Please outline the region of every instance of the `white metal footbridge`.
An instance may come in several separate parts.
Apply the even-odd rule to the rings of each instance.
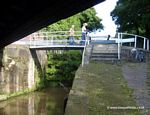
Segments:
[[[30,35],[26,37],[21,40],[15,42],[12,44],[16,44],[29,45],[30,49],[41,50],[83,50],[83,55],[84,57],[85,50],[87,45],[102,44],[116,44],[118,47],[118,59],[120,59],[121,47],[121,46],[125,45],[136,48],[140,48],[140,49],[149,51],[149,47],[150,43],[148,38],[141,36],[132,34],[124,33],[118,33],[116,37],[110,37],[108,41],[108,36],[99,36],[87,34],[86,40],[82,40],[81,37],[81,32],[77,31],[74,37],[74,40],[70,40],[69,37],[68,31],[57,31],[55,32],[37,32]]]
[[[87,39],[85,40],[81,40],[81,32],[79,31],[76,32],[79,33],[74,36],[74,41],[71,41],[67,38],[69,38],[68,31],[58,31],[54,32],[36,32],[20,40],[13,43],[14,44],[22,44],[29,45],[31,49],[43,49],[47,47],[47,48],[49,47],[50,48],[58,46],[59,47],[82,47],[80,48],[84,47],[85,44],[82,43],[91,44],[105,44],[118,43],[122,45],[126,43],[129,43],[131,47],[132,46],[136,48],[143,48],[145,50],[149,50],[149,39],[145,37],[133,34],[123,33],[117,33],[119,34],[115,37],[110,37],[110,38],[108,41],[107,38],[109,36],[103,36],[91,35],[87,35]],[[133,43],[134,43],[134,46],[130,44]],[[83,42],[83,43],[80,42],[84,41]],[[71,43],[72,42],[74,43]]]

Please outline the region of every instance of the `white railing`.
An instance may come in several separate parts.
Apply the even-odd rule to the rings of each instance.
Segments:
[[[67,40],[63,39],[65,40],[31,40],[29,43],[30,47],[36,46],[34,47],[45,46],[45,47],[52,46],[59,46],[57,45],[62,46],[75,46],[73,47],[79,46],[83,46],[85,45],[81,42],[85,42],[85,40],[76,40],[70,41],[72,40]]]
[[[84,65],[85,60],[85,56],[86,48],[87,44],[89,44],[89,40],[87,39],[87,35],[86,38],[84,46],[84,49],[82,55],[82,68]]]
[[[31,46],[32,44],[33,46],[33,42],[34,40],[36,44],[37,41],[43,40],[48,43],[52,43],[52,41],[59,40],[61,40],[57,42],[61,42],[61,44],[63,40],[64,41],[69,42],[69,32],[67,31],[57,31],[53,32],[36,32],[30,35],[29,34],[28,40],[30,39]],[[118,34],[117,38],[114,38],[110,37],[110,40],[114,40],[117,42],[115,43],[120,43],[120,45],[124,45],[126,43],[130,43],[130,45],[134,43],[134,46],[132,47],[138,48],[142,48],[146,50],[149,50],[149,39],[145,37],[137,35],[125,33],[118,33]],[[98,36],[96,35],[92,36],[91,34],[90,39],[91,37],[91,41],[102,40],[107,40],[107,36]],[[81,40],[81,31],[75,31],[75,33],[74,37],[75,41]],[[142,47],[139,46],[139,40],[143,41],[143,43]],[[20,42],[21,44],[21,41],[17,42],[19,43]],[[23,40],[26,42],[27,42],[27,41]],[[23,42],[22,43],[23,45]]]
[[[149,39],[145,37],[133,34],[123,33],[117,33],[121,35],[118,36],[120,36],[120,40],[121,44],[126,43],[131,43],[129,45],[131,46],[132,41],[134,43],[133,46],[135,48],[141,48],[145,50],[149,50],[149,46],[150,42],[149,44]]]
[[[120,61],[120,57],[121,47],[120,48],[121,41],[120,43],[121,36],[120,35],[122,34],[118,33],[118,42],[117,40],[118,44],[118,58]]]
[[[37,47],[42,46],[55,46],[57,47],[59,45],[66,46],[70,46],[70,45],[75,47],[80,46],[84,47],[83,54],[83,58],[84,60],[85,49],[87,44],[91,44],[90,43],[88,38],[91,38],[91,42],[94,41],[94,43],[97,39],[99,44],[101,43],[98,41],[104,40],[108,41],[107,38],[107,36],[96,36],[98,35],[92,36],[87,36],[86,42],[85,40],[81,40],[81,31],[76,31],[75,33],[74,40],[72,41],[69,40],[69,32],[67,31],[56,31],[54,32],[36,32],[30,35],[29,34],[28,40],[25,40],[25,39],[15,42],[15,44],[21,44],[33,46]],[[118,33],[118,36],[115,38],[110,37],[109,41],[110,40],[116,41],[115,42],[117,45],[118,43],[118,58],[120,61],[121,47],[122,45],[129,44],[127,45],[136,48],[141,48],[149,51],[149,39],[145,37],[132,34],[124,33]],[[143,47],[139,46],[139,44],[142,45],[139,42],[143,41],[142,46]],[[105,43],[107,43],[106,41]]]
[[[84,65],[85,57],[86,45],[89,44],[89,40],[88,39],[84,40],[81,40],[81,36],[81,31],[76,31],[74,37],[74,39],[80,39],[80,40],[72,40],[74,41],[68,40],[69,36],[69,35],[68,31],[57,31],[55,32],[43,32],[33,33],[31,38],[30,36],[30,43],[29,41],[30,46],[37,46],[35,47],[42,46],[59,46],[57,45],[61,46],[59,45],[63,46],[67,46],[71,45],[71,47],[83,46],[84,47],[82,55],[82,65],[81,63],[82,67]],[[67,39],[62,39],[62,38],[66,38]],[[88,38],[87,35],[86,38]],[[60,37],[60,41],[59,39]]]
[[[117,38],[116,42],[118,45],[118,59],[120,59],[121,47],[122,45],[127,44],[129,44],[127,45],[135,48],[141,48],[141,49],[149,51],[150,50],[149,47],[150,43],[148,38],[141,36],[133,34],[123,33],[118,33],[118,38],[117,36],[118,40]],[[144,44],[141,43],[142,41],[143,43]]]
[[[32,39],[44,39],[42,38],[47,39],[65,39],[63,38],[67,39],[69,36],[69,32],[67,31],[55,31],[53,32],[36,32],[32,34],[30,35],[32,35]],[[74,37],[77,38],[81,37],[81,31],[75,31],[75,33]]]

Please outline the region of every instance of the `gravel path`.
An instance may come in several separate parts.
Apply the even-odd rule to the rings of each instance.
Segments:
[[[123,71],[123,75],[124,77],[127,81],[129,87],[134,90],[133,93],[134,99],[135,97],[136,102],[139,107],[150,108],[150,95],[148,93],[148,86],[146,82],[147,78],[147,64],[145,63],[129,63],[131,64],[127,63],[129,64],[125,64],[122,69]],[[146,111],[144,111],[144,115],[150,115],[150,111],[146,110],[148,109],[143,109]]]

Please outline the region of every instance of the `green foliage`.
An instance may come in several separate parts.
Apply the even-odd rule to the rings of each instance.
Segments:
[[[80,26],[80,21],[77,15],[73,15],[75,16],[69,17],[69,18],[58,21],[58,22],[48,26],[49,27],[47,27],[42,30],[47,31],[64,31],[69,30],[69,29],[73,23],[74,26],[75,24],[75,30],[79,30],[80,28],[79,24]]]
[[[36,89],[39,90],[45,87],[45,80],[41,71],[39,70],[37,69],[39,68],[35,68],[35,77]]]
[[[90,8],[82,12],[77,14],[65,19],[58,21],[58,22],[48,26],[49,27],[43,28],[43,31],[65,31],[70,30],[68,29],[72,26],[70,25],[75,25],[75,30],[77,31],[81,31],[82,24],[86,22],[87,24],[88,22],[88,29],[91,31],[98,29],[103,29],[103,26],[101,22],[102,20],[98,17],[96,16],[96,12],[94,8]]]
[[[79,66],[81,62],[81,52],[79,51],[65,51],[67,52],[59,53],[60,54],[53,52],[49,52],[48,55],[48,67],[46,71],[46,80],[51,80],[49,81],[55,80],[53,81],[61,80],[71,80],[74,78],[75,74],[75,72]],[[91,31],[98,29],[103,29],[103,27],[101,23],[101,19],[96,16],[96,12],[94,8],[90,8],[82,12],[65,19],[59,21],[53,24],[48,26],[48,27],[42,29],[42,31],[49,31],[53,32],[60,31],[69,31],[69,28],[72,26],[70,25],[75,25],[75,31],[81,31],[82,24],[86,22],[87,24],[88,22],[88,29]],[[57,39],[68,39],[66,38],[69,36],[62,37],[62,36],[59,38],[58,36]],[[61,35],[65,34],[63,33],[61,33]],[[57,34],[56,32],[55,35]],[[55,39],[54,37],[53,39]],[[77,37],[76,39],[78,39]],[[59,33],[60,35],[60,32]]]
[[[149,32],[150,34],[150,22],[149,24],[150,16],[150,1],[148,0],[119,0],[115,8],[111,13],[112,18],[118,26],[118,31],[123,31],[130,32],[136,34],[143,35],[147,37],[150,37]]]
[[[96,16],[96,12],[94,8],[90,8],[80,13],[79,18],[81,22],[82,26],[83,24],[83,23],[87,22],[88,23],[88,27],[89,31],[91,31],[99,29],[103,29],[103,25],[101,23],[102,20],[98,17]]]
[[[67,52],[63,52],[59,54],[58,53],[50,52],[48,54],[48,66],[46,72],[46,80],[54,81],[58,81],[67,80],[72,81],[75,75],[75,72],[79,66],[81,62],[81,53],[78,51],[65,51]]]

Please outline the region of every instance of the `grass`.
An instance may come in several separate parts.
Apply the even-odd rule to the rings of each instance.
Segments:
[[[121,65],[111,64],[113,63],[95,62],[91,62],[91,63],[83,68],[84,69],[79,70],[80,76],[82,76],[82,80],[85,81],[86,81],[86,85],[85,92],[88,98],[88,111],[89,115],[136,115],[140,115],[140,110],[136,108],[137,106],[133,98],[132,97],[132,89],[129,89],[126,82],[123,77],[122,72]]]

